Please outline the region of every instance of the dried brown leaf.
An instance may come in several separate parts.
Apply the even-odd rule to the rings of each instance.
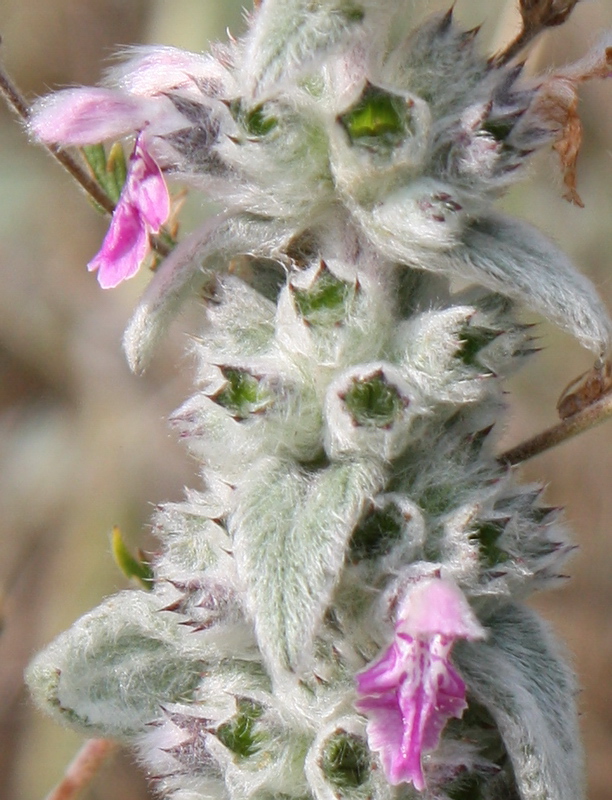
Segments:
[[[522,21],[522,28],[518,36],[501,51],[492,57],[492,63],[498,66],[505,64],[513,58],[544,30],[549,27],[555,27],[564,23],[580,0],[519,0],[519,9]]]
[[[533,111],[540,121],[547,127],[558,131],[553,147],[559,156],[566,191],[564,198],[583,208],[583,203],[577,190],[577,162],[582,142],[583,129],[578,110],[578,85],[593,78],[604,78],[612,75],[612,46],[594,51],[579,61],[555,73],[544,81],[538,92]]]
[[[554,125],[558,130],[558,135],[553,147],[559,156],[563,179],[566,188],[565,199],[580,207],[584,205],[577,191],[577,161],[582,142],[583,129],[582,124],[578,111],[578,92],[575,84],[568,79],[553,76],[542,85],[538,98],[537,105],[538,116],[549,126]]]
[[[520,0],[520,11],[524,28],[529,30],[536,29],[539,31],[544,28],[557,26],[563,24],[571,14],[574,8],[580,0]]]
[[[565,389],[561,395],[557,404],[557,410],[561,419],[566,419],[581,411],[600,399],[612,390],[612,364],[609,360],[601,364],[597,364],[591,369],[572,381]]]

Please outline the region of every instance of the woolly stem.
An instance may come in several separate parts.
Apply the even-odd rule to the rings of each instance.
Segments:
[[[71,176],[104,211],[112,215],[115,209],[115,204],[101,187],[78,162],[71,154],[57,145],[44,145],[47,150],[68,172]],[[19,116],[22,121],[27,123],[31,115],[31,109],[23,94],[0,64],[0,93],[6,101],[8,106]],[[151,236],[151,247],[164,258],[171,252],[171,248],[160,236]]]
[[[119,745],[109,739],[91,739],[86,742],[69,765],[62,780],[47,796],[45,800],[74,800],[89,785],[104,763],[115,751]]]
[[[612,392],[568,418],[501,454],[498,459],[500,463],[512,466],[530,459],[603,422],[612,416]]]

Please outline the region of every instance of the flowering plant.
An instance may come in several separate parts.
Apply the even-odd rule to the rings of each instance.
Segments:
[[[407,31],[402,0],[266,0],[250,14],[247,34],[202,56],[165,47],[138,49],[108,76],[108,87],[64,90],[40,101],[28,121],[32,137],[51,145],[91,147],[123,137],[133,140],[129,165],[102,248],[89,265],[105,289],[131,277],[147,259],[172,212],[166,180],[191,185],[225,207],[177,245],[157,269],[126,331],[124,345],[131,368],[144,370],[163,331],[185,302],[205,295],[202,332],[192,343],[198,363],[198,391],[171,420],[201,465],[203,488],[159,509],[154,523],[163,547],[143,588],[110,597],[45,649],[27,670],[32,693],[53,715],[91,736],[111,737],[133,746],[160,792],[177,800],[205,798],[382,798],[573,800],[583,792],[572,677],[544,624],[522,602],[531,591],[554,585],[572,548],[557,510],[541,505],[539,486],[520,486],[508,461],[495,457],[496,424],[504,410],[502,382],[533,350],[530,327],[517,321],[514,303],[524,303],[570,332],[603,363],[610,349],[611,323],[592,286],[545,236],[493,209],[493,203],[524,171],[534,151],[552,145],[560,155],[568,199],[579,203],[574,167],[581,136],[575,94],[581,81],[611,74],[612,48],[604,43],[585,59],[535,81],[513,59],[542,29],[565,22],[577,0],[521,1],[523,32],[503,51],[487,59],[478,50],[477,31],[462,31],[448,12]],[[477,284],[458,289],[457,278]]]

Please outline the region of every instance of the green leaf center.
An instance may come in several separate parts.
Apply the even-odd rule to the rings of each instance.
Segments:
[[[262,734],[255,731],[256,720],[262,715],[263,709],[260,705],[250,700],[241,699],[237,701],[238,713],[229,721],[221,725],[216,732],[217,738],[230,750],[239,756],[244,758],[254,755],[260,748],[262,740]]]
[[[389,145],[397,145],[407,132],[408,128],[408,105],[406,100],[400,96],[394,95],[373,86],[368,86],[355,106],[339,118],[340,123],[344,126],[352,142],[366,144],[383,143]]]
[[[368,558],[373,558],[387,554],[395,543],[401,538],[403,521],[398,508],[394,504],[390,504],[383,509],[375,509],[365,516],[354,531],[350,543],[350,559],[355,562]]]
[[[271,402],[272,398],[269,391],[261,385],[261,380],[244,370],[222,366],[221,370],[228,384],[218,393],[214,396],[214,400],[233,414],[237,419],[244,419],[252,414],[263,411]]]
[[[314,283],[309,289],[305,290],[293,287],[293,296],[300,316],[307,322],[313,325],[337,325],[347,320],[356,290],[356,286],[336,278],[323,264],[321,270]]]
[[[323,772],[330,782],[339,788],[355,788],[363,784],[367,779],[371,767],[368,749],[364,741],[356,735],[339,730],[327,740],[320,765]]]
[[[396,387],[389,383],[381,371],[366,379],[355,379],[352,386],[346,393],[343,398],[345,405],[357,425],[382,428],[391,426],[400,416],[408,401],[400,393]]]

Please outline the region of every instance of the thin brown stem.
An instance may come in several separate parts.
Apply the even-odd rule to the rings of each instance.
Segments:
[[[30,107],[21,93],[3,69],[0,66],[0,91],[7,101],[10,107],[25,121],[29,120],[30,112]]]
[[[47,795],[46,800],[75,800],[82,791],[89,785],[104,763],[119,746],[114,742],[106,739],[91,739],[84,744],[68,767],[63,778],[57,786]]]
[[[156,253],[164,258],[169,255],[173,248],[165,242],[161,237],[157,236],[151,236],[150,239],[151,246]]]
[[[57,160],[81,186],[90,196],[93,200],[107,212],[112,215],[115,208],[115,204],[102,189],[98,183],[90,177],[87,173],[73,157],[61,147],[54,145],[46,145],[47,148]]]
[[[71,176],[100,207],[109,214],[112,215],[115,209],[115,204],[98,183],[91,176],[85,167],[80,164],[69,152],[57,145],[43,145],[68,172]],[[25,97],[0,64],[0,93],[23,122],[27,123],[31,116],[31,108]],[[171,247],[160,237],[154,235],[151,239],[151,246],[158,254],[164,257],[170,253]]]
[[[498,461],[503,464],[512,466],[530,459],[581,433],[590,429],[612,417],[612,392],[573,415],[565,419],[530,439],[506,451],[498,457]]]
[[[506,64],[518,55],[534,39],[545,29],[545,25],[541,27],[528,29],[524,27],[521,31],[503,50],[493,56],[490,60],[495,67],[500,67]]]
[[[92,198],[97,203],[110,214],[114,212],[115,205],[99,185],[77,161],[73,156],[57,145],[45,145],[46,148],[54,157],[70,174]],[[26,124],[31,116],[31,108],[23,94],[0,65],[0,92],[4,97],[8,104]]]
[[[547,28],[556,27],[563,24],[569,17],[573,10],[580,0],[532,0],[519,0],[519,7],[522,19],[522,28],[519,34],[501,51],[491,58],[491,63],[497,67],[503,66],[513,59]]]

